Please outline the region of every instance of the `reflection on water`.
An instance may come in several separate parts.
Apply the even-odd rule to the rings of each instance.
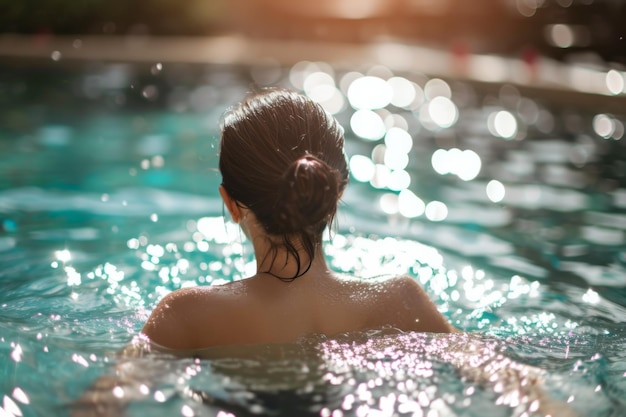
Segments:
[[[550,380],[540,369],[517,363],[503,354],[507,347],[499,340],[463,335],[406,334],[390,329],[363,333],[348,334],[329,339],[319,336],[311,336],[295,344],[228,347],[213,348],[180,356],[163,352],[148,353],[152,347],[136,338],[134,347],[127,349],[127,357],[118,360],[115,374],[101,379],[73,406],[86,413],[95,406],[117,410],[121,407],[144,412],[158,405],[160,414],[165,410],[173,415],[194,416],[310,415],[325,416],[390,416],[394,415],[433,416],[480,415],[487,410],[493,416],[508,415],[522,416],[536,413],[566,416],[574,415],[570,407],[595,389],[579,379],[576,391],[559,392],[565,382],[559,376]],[[594,406],[602,403],[594,398]]]
[[[148,66],[109,65],[24,79],[8,70],[0,103],[1,135],[0,180],[0,338],[0,415],[45,415],[50,409],[65,410],[92,382],[118,365],[140,372],[132,393],[123,387],[108,387],[116,400],[137,396],[128,413],[193,416],[250,413],[288,403],[295,410],[315,408],[317,415],[523,415],[542,405],[520,391],[462,370],[467,346],[465,336],[445,338],[416,334],[317,341],[315,361],[305,355],[243,360],[149,358],[124,365],[115,354],[138,332],[152,307],[168,292],[184,286],[221,284],[254,273],[251,247],[235,224],[225,221],[217,190],[217,126],[223,110],[241,97],[251,81],[295,87],[322,103],[345,126],[352,183],[344,195],[336,232],[327,236],[326,254],[332,269],[367,279],[386,274],[409,274],[419,281],[451,322],[465,331],[481,331],[477,339],[492,350],[477,369],[537,367],[550,397],[568,403],[583,415],[617,416],[626,408],[626,333],[625,183],[624,116],[604,109],[557,108],[519,87],[485,85],[397,72],[381,66],[343,69],[305,61],[287,69],[270,62],[255,68],[205,67],[152,63]],[[160,370],[164,379],[150,386],[147,373]],[[68,81],[70,90],[58,88],[58,77]]]

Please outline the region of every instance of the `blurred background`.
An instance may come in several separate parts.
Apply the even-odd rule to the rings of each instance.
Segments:
[[[70,0],[0,0],[0,33],[34,34],[43,37],[50,35],[102,35],[205,36],[237,33],[257,37],[355,42],[366,42],[391,39],[448,49],[458,54],[475,53],[493,53],[533,60],[538,54],[564,61],[608,62],[626,65],[626,43],[625,37],[626,2],[618,0],[318,0],[313,2],[281,0],[147,0],[131,1],[86,0],[78,2]]]
[[[360,277],[408,273],[417,278],[451,322],[460,329],[504,337],[514,359],[546,369],[551,380],[572,382],[562,392],[585,417],[626,416],[626,40],[626,0],[0,0],[0,378],[0,396],[20,402],[26,392],[41,416],[73,399],[115,360],[113,354],[141,328],[149,310],[168,292],[186,286],[220,283],[251,275],[256,265],[235,224],[226,222],[217,189],[221,181],[218,169],[219,123],[225,111],[255,86],[283,86],[305,93],[336,117],[345,129],[351,179],[339,212],[337,233],[327,251],[330,268]],[[483,414],[483,400],[465,404],[467,397],[436,382],[438,392]],[[400,398],[399,383],[391,378],[380,391]],[[160,399],[137,409],[136,415],[152,415]]]

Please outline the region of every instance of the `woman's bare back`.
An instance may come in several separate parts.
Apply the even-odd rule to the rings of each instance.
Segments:
[[[322,277],[304,276],[291,283],[282,282],[267,274],[260,274],[255,277],[219,286],[187,288],[171,293],[160,302],[142,331],[156,344],[175,349],[196,349],[221,345],[293,342],[308,334],[333,335],[348,332],[389,326],[405,331],[450,332],[454,330],[445,320],[413,278],[405,277],[371,280],[340,278],[330,274]]]

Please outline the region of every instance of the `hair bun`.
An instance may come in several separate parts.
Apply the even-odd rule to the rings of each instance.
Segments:
[[[292,163],[283,175],[282,186],[279,192],[276,207],[276,222],[280,227],[282,233],[291,233],[310,228],[323,228],[329,219],[334,215],[339,194],[339,178],[338,173],[323,161],[312,155],[304,155]]]

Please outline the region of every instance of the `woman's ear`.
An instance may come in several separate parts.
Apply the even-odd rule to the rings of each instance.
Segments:
[[[241,220],[241,210],[236,201],[231,197],[223,186],[224,185],[219,185],[219,192],[234,222],[237,223]]]

